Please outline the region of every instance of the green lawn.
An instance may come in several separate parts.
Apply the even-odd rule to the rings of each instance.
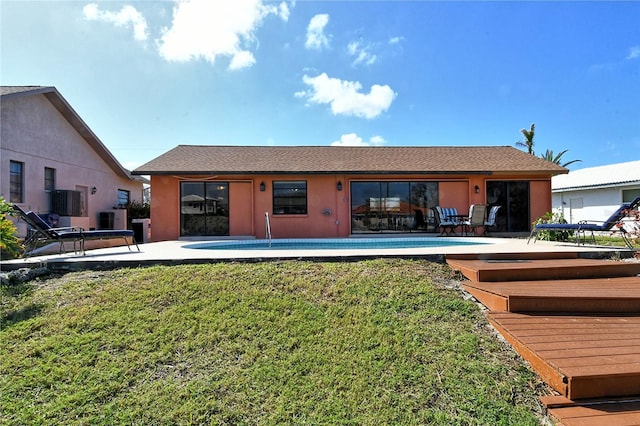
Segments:
[[[547,390],[534,373],[491,330],[476,303],[464,300],[454,284],[459,278],[444,265],[421,261],[387,259],[344,263],[298,261],[174,266],[79,272],[14,287],[1,287],[0,326],[0,424],[167,424],[289,424],[418,425],[429,424],[536,425],[541,422],[539,396]]]

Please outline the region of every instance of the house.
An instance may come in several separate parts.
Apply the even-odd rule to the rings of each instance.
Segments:
[[[132,175],[121,165],[63,97],[54,87],[30,86],[2,86],[0,94],[1,117],[0,136],[0,156],[2,175],[0,186],[0,195],[8,202],[17,204],[24,209],[34,211],[44,216],[53,224],[59,226],[78,226],[88,229],[127,228],[126,210],[122,208],[129,201],[142,201],[144,178]],[[18,220],[17,224],[20,237],[26,234],[26,225]]]
[[[640,160],[576,170],[561,176],[553,176],[552,181],[552,202],[554,211],[561,212],[566,220],[570,223],[576,223],[582,220],[603,220],[610,216],[623,202],[629,202],[640,195]]]
[[[180,145],[134,170],[133,174],[151,176],[151,184],[154,189],[151,216],[154,228],[153,241],[203,237],[265,237],[268,217],[273,238],[299,238],[344,237],[362,233],[429,232],[436,230],[431,208],[436,206],[455,207],[461,213],[468,212],[470,204],[502,205],[498,219],[498,230],[506,232],[529,232],[533,220],[551,209],[551,179],[553,175],[567,173],[567,169],[514,148],[506,146],[474,147],[347,147],[291,146],[285,147]],[[426,218],[423,223],[417,223],[417,217]]]

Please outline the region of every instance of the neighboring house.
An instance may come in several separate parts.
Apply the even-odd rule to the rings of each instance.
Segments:
[[[143,183],[146,179],[132,176],[113,156],[74,110],[54,87],[28,86],[2,86],[0,94],[1,119],[0,124],[0,158],[2,174],[0,186],[0,195],[8,202],[17,204],[26,210],[32,210],[46,217],[53,224],[60,226],[80,226],[86,229],[97,228],[127,228],[126,211],[121,207],[129,201],[142,201]],[[26,231],[25,223],[17,221],[20,236],[24,236]]]
[[[562,213],[569,223],[576,223],[582,220],[605,220],[624,202],[629,202],[640,195],[640,160],[622,163],[576,170],[562,176],[555,176],[552,180],[552,197],[553,209]]]
[[[389,232],[431,232],[436,230],[431,208],[435,206],[454,207],[461,213],[467,213],[471,204],[501,205],[497,231],[512,232],[529,232],[532,221],[551,209],[551,176],[567,173],[567,169],[512,147],[306,147],[208,146],[180,145],[133,171],[136,175],[150,175],[153,192],[151,219],[154,225],[152,237],[154,241],[196,237],[245,236],[264,238],[266,234],[265,213],[269,214],[273,238],[324,237],[345,237],[353,234]],[[416,218],[426,218],[418,224]]]

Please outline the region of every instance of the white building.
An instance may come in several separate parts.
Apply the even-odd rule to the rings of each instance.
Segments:
[[[572,171],[565,175],[557,175],[552,177],[552,204],[555,211],[562,212],[566,220],[570,223],[576,223],[582,220],[602,221],[608,218],[622,203],[631,201],[640,195],[640,160],[588,168]]]

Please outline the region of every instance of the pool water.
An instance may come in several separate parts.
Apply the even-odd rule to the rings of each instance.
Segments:
[[[487,241],[481,241],[477,239],[449,237],[430,237],[421,238],[416,237],[412,238],[356,238],[334,239],[276,239],[271,241],[265,240],[237,240],[194,243],[186,244],[183,248],[205,250],[334,250],[338,249],[355,250],[366,250],[420,248],[463,246],[492,244]]]

